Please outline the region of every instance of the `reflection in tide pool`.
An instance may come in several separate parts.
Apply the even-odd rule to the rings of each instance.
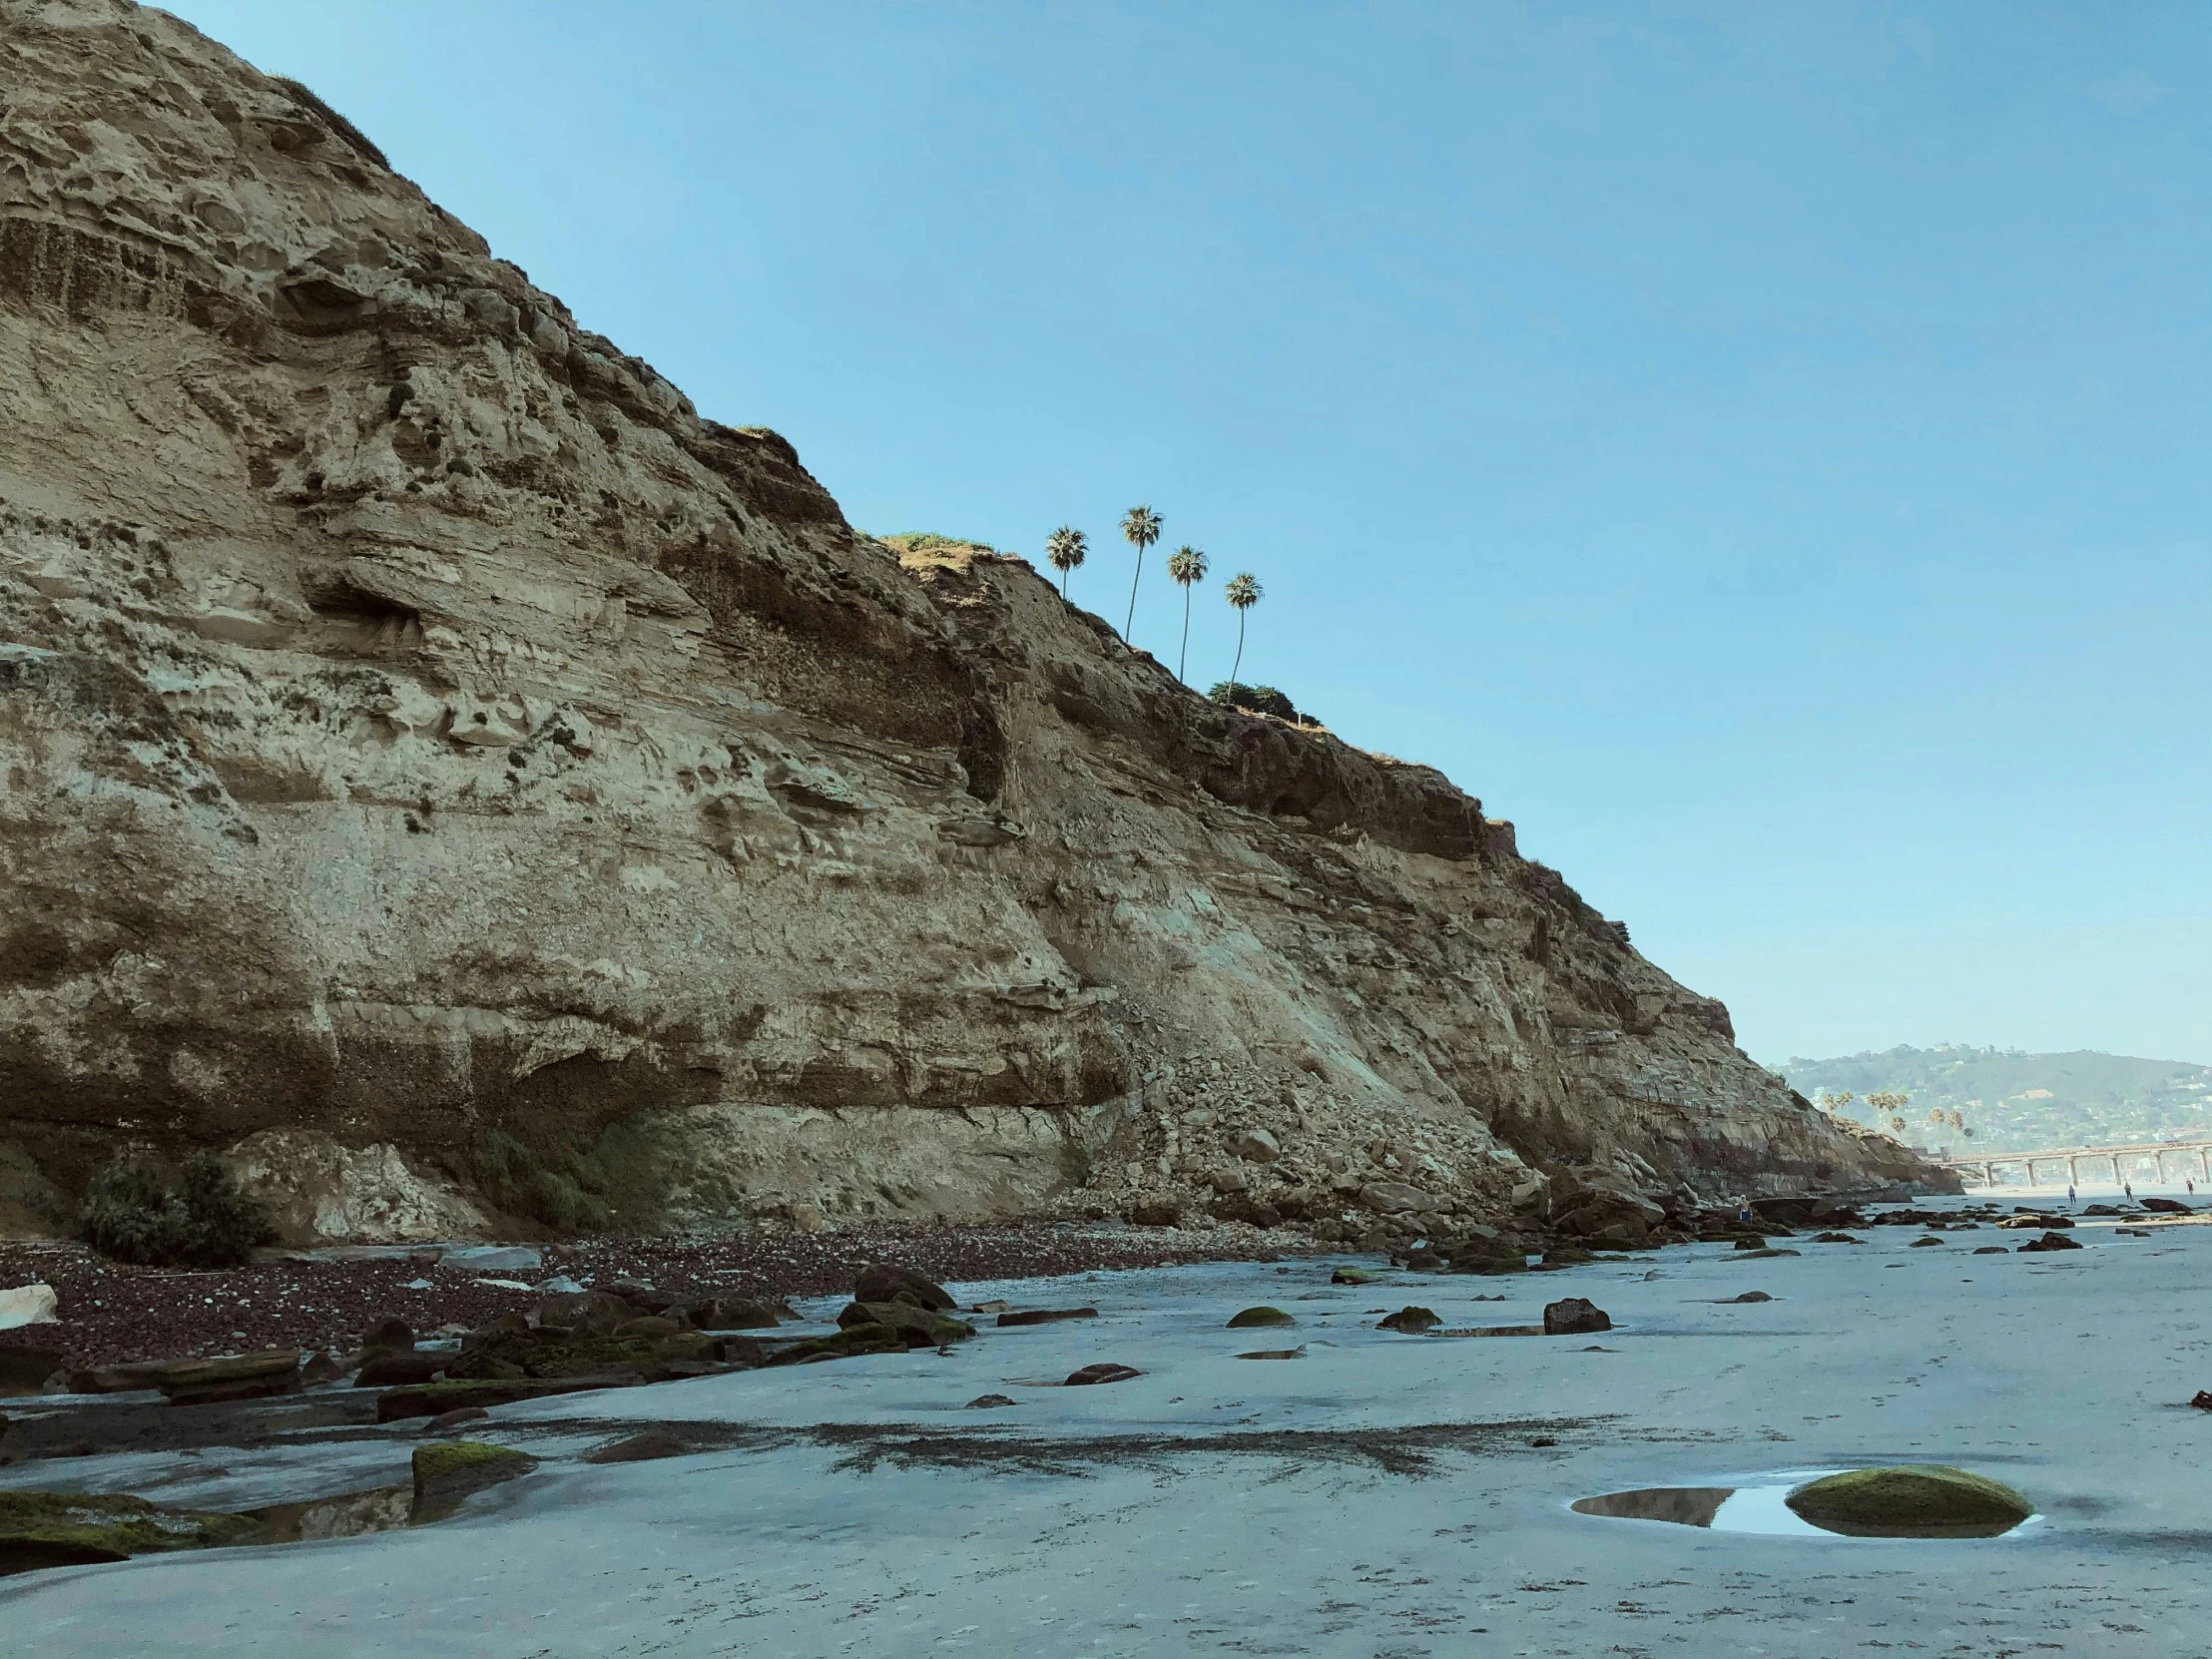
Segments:
[[[1883,1533],[1844,1533],[1811,1523],[1787,1506],[1788,1495],[1811,1481],[1846,1471],[1824,1468],[1780,1472],[1757,1483],[1731,1487],[1663,1487],[1628,1490],[1583,1498],[1570,1505],[1575,1512],[1594,1516],[1669,1522],[1731,1533],[1831,1538],[1853,1536],[1948,1538],[2002,1536],[2035,1524],[2039,1515],[2013,1525],[1995,1525],[1983,1530],[1900,1527]]]

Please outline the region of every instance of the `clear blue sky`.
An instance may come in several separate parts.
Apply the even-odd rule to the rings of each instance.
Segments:
[[[1140,500],[1165,514],[1166,534],[1266,583],[1243,678],[1277,684],[1355,743],[1441,766],[1678,977],[1731,1003],[1744,1047],[1764,1060],[1946,1039],[2212,1060],[2209,516],[2212,11],[2200,5],[1194,4],[664,5],[188,0],[179,11],[268,70],[301,77],[362,126],[431,196],[720,419],[778,427],[863,528],[955,532],[1033,554],[1062,520],[1091,532],[1077,599],[1120,622],[1130,568],[1114,523]],[[1214,584],[1193,628],[1194,679],[1225,676],[1235,628]],[[1171,659],[1177,604],[1155,555],[1135,637]]]

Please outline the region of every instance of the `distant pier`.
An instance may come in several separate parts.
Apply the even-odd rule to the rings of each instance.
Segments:
[[[2085,1165],[2095,1174],[2108,1164],[2115,1187],[2137,1180],[2146,1165],[2155,1166],[2157,1185],[2168,1185],[2167,1159],[2177,1159],[2184,1176],[2190,1162],[2196,1163],[2198,1183],[2212,1190],[2212,1140],[2184,1140],[2109,1146],[2059,1148],[2026,1153],[1935,1158],[1935,1162],[1957,1173],[1964,1183],[1994,1187],[1999,1170],[2019,1170],[2025,1177],[2018,1185],[2035,1186],[2038,1166],[2064,1165],[2066,1185],[2081,1186],[2081,1171]]]

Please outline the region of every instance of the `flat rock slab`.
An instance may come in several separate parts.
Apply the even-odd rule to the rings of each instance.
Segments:
[[[1000,1328],[1034,1326],[1072,1320],[1095,1319],[1099,1317],[1098,1309],[1085,1307],[1065,1310],[1033,1310],[1003,1313],[998,1316],[996,1323]]]

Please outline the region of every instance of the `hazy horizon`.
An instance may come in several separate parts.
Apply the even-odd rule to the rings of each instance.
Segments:
[[[1140,500],[1165,514],[1135,632],[1171,664],[1180,611],[1160,558],[1189,540],[1216,566],[1192,634],[1193,679],[1224,678],[1235,636],[1218,578],[1249,568],[1266,584],[1241,677],[1278,686],[1353,742],[1442,768],[1683,982],[1727,1001],[1751,1053],[1837,1056],[1959,1032],[2029,1050],[2212,1055],[2199,943],[2212,916],[2199,662],[2212,617],[2203,272],[2212,14],[2176,7],[1748,8],[1344,6],[532,7],[189,0],[175,10],[268,71],[300,77],[361,126],[428,194],[719,419],[781,430],[860,527],[967,535],[1034,556],[1063,520],[1092,537],[1074,597],[1119,625],[1130,572],[1115,522]]]

